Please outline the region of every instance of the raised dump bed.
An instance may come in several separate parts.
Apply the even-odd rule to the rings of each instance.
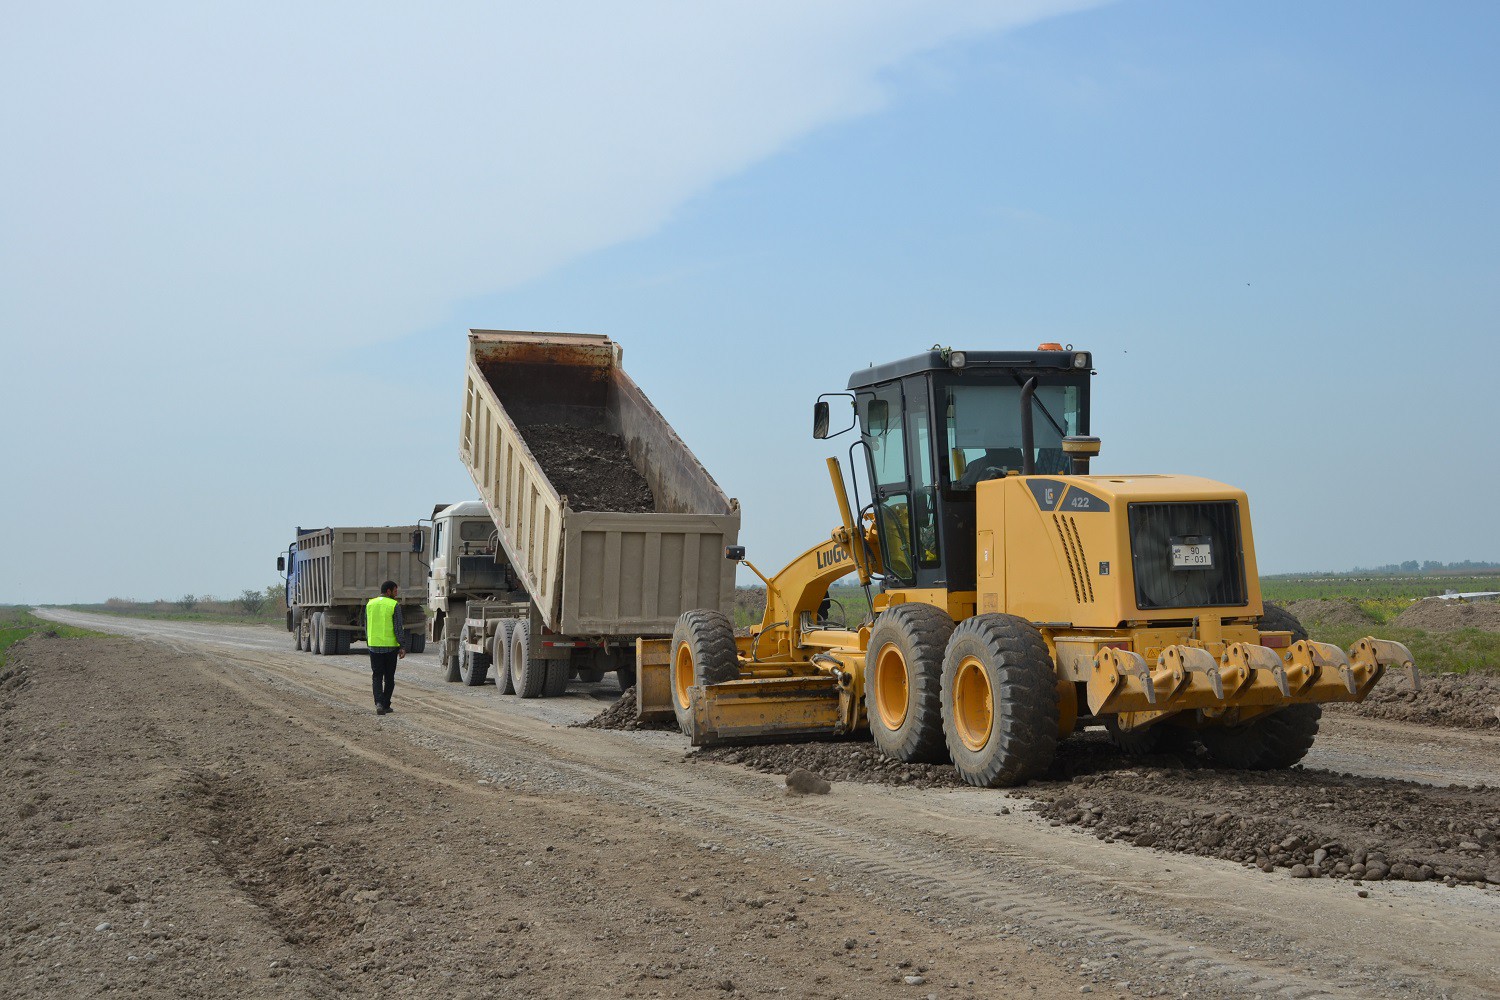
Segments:
[[[724,548],[736,543],[740,518],[738,501],[730,500],[621,366],[621,348],[606,336],[474,330],[470,331],[460,453],[498,530],[500,543],[516,577],[524,584],[541,626],[575,640],[629,641],[640,636],[670,636],[680,613],[697,608],[727,608],[734,590],[734,564],[724,558]]]

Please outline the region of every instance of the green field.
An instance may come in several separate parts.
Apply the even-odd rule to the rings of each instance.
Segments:
[[[79,637],[99,634],[82,629],[46,621],[35,617],[27,608],[16,606],[0,606],[0,666],[4,665],[10,647],[36,631],[50,630],[63,637]]]

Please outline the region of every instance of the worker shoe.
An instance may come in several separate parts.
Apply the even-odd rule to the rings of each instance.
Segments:
[[[391,710],[387,707],[383,705],[378,705],[375,710],[377,715],[382,715],[389,714]]]

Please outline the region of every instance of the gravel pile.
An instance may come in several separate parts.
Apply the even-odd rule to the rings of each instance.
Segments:
[[[1057,825],[1074,825],[1094,832],[1097,838],[1234,861],[1269,872],[1284,868],[1296,877],[1326,877],[1370,880],[1397,879],[1500,886],[1500,788],[1439,787],[1298,769],[1276,772],[1234,772],[1196,766],[1190,761],[1142,761],[1105,771],[1096,760],[1093,771],[1064,780],[1033,783],[1026,792],[1038,801],[1032,808]],[[1077,758],[1082,747],[1070,745],[1061,758]]]
[[[630,460],[623,439],[600,429],[560,424],[535,423],[519,427],[528,446],[559,494],[567,497],[569,505],[575,511],[600,511],[630,513],[647,513],[656,510],[653,491]]]
[[[869,741],[849,741],[709,747],[691,755],[690,760],[740,764],[761,772],[785,775],[800,767],[830,780],[907,786],[921,788],[963,787],[964,783],[950,764],[905,764],[886,756]]]
[[[1379,620],[1359,606],[1357,601],[1350,599],[1304,599],[1284,605],[1284,609],[1298,619],[1303,625],[1311,630],[1316,626],[1338,628],[1360,628],[1379,624]]]
[[[1500,728],[1500,675],[1446,673],[1435,675],[1422,674],[1420,688],[1413,692],[1403,674],[1389,674],[1377,684],[1362,704],[1330,704],[1324,710],[1349,711],[1360,715],[1428,725],[1464,728]]]
[[[584,722],[572,724],[574,728],[582,728],[632,731],[645,730],[669,730],[678,728],[675,722],[642,722],[637,720],[637,688],[633,685],[623,692],[618,700],[594,717]]]
[[[1461,601],[1455,600],[1428,599],[1415,602],[1392,620],[1393,625],[1433,632],[1443,632],[1464,629],[1476,629],[1500,633],[1500,601],[1494,600]]]

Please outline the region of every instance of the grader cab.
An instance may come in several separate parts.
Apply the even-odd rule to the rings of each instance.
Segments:
[[[827,460],[842,523],[830,537],[767,578],[767,603],[763,621],[741,637],[719,610],[684,613],[671,639],[639,641],[641,717],[674,718],[695,745],[842,735],[867,727],[882,751],[905,762],[951,760],[966,782],[990,788],[1023,782],[1047,770],[1059,740],[1085,725],[1101,724],[1129,752],[1148,752],[1169,739],[1198,742],[1223,766],[1252,769],[1289,768],[1312,746],[1323,701],[1360,701],[1392,666],[1418,678],[1407,648],[1369,636],[1347,651],[1309,639],[1290,615],[1262,605],[1245,492],[1207,479],[1175,475],[1090,475],[1087,467],[1100,442],[1089,435],[1090,354],[1047,343],[1034,352],[934,351],[856,372],[847,385],[857,438],[870,489],[851,503],[838,461]],[[868,595],[872,618],[844,621],[827,599],[829,585],[852,573]],[[814,435],[830,437],[830,405],[821,399],[814,410]]]

